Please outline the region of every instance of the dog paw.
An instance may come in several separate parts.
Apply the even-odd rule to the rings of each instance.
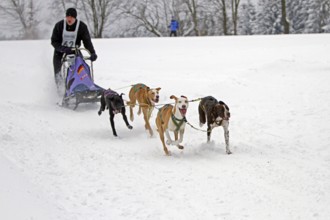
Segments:
[[[165,150],[165,155],[167,156],[171,156],[171,152],[167,150],[166,152]]]
[[[169,145],[173,144],[172,143],[172,141],[170,140],[166,140],[166,144]]]
[[[132,130],[133,128],[134,127],[130,125],[126,126],[128,127],[128,129]]]
[[[99,117],[102,113],[102,111],[98,111],[98,112]]]
[[[180,145],[177,145],[178,148],[182,150],[184,149],[184,146]]]
[[[233,153],[229,150],[226,150],[226,153],[229,155]]]

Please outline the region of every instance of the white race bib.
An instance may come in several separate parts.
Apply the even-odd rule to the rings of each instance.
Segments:
[[[74,47],[76,46],[76,42],[78,30],[79,28],[80,22],[78,19],[76,27],[74,31],[68,31],[66,30],[66,26],[67,24],[65,18],[64,20],[64,26],[62,40],[62,46],[70,47]]]

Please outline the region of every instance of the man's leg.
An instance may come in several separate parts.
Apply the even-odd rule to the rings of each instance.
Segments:
[[[58,54],[54,53],[53,60],[54,72],[55,82],[58,88],[63,82],[63,80],[60,74],[61,70],[62,63],[61,61],[62,57]]]

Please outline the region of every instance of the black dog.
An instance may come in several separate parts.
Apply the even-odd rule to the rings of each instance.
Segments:
[[[103,91],[100,101],[101,105],[97,115],[101,115],[105,108],[109,109],[110,121],[113,133],[114,136],[118,136],[117,135],[114,122],[114,118],[115,114],[120,113],[122,114],[124,122],[129,129],[130,129],[134,128],[129,124],[126,116],[126,112],[124,102],[122,96],[123,94],[120,95],[116,92],[110,89]]]
[[[207,121],[207,141],[209,142],[210,140],[212,129],[219,126],[222,126],[224,130],[224,134],[226,146],[226,152],[227,154],[231,154],[231,152],[229,148],[229,129],[228,131],[229,121],[230,115],[229,108],[224,102],[220,101],[218,102],[215,98],[211,96],[208,96],[201,99],[198,109],[199,113],[200,126],[203,126]]]

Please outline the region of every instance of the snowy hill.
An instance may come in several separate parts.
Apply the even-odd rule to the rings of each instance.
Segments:
[[[103,39],[93,41],[99,57],[94,66],[95,82],[105,88],[111,88],[128,95],[130,85],[141,82],[153,87],[160,87],[160,103],[170,103],[170,95],[186,95],[190,100],[211,95],[227,103],[231,110],[230,133],[231,155],[226,155],[222,129],[213,130],[211,143],[206,145],[206,134],[187,126],[183,143],[186,148],[182,151],[170,145],[172,156],[165,157],[158,134],[151,138],[145,132],[142,117],[136,115],[132,130],[127,129],[120,116],[114,117],[119,138],[113,138],[107,114],[97,116],[98,104],[81,105],[75,112],[55,105],[60,100],[55,90],[52,69],[52,48],[49,41],[2,41],[0,101],[1,110],[0,119],[0,219],[22,220],[33,219],[103,220],[114,219],[186,219],[271,220],[285,219],[296,220],[326,220],[330,218],[330,148],[330,86],[329,35],[319,35],[181,38]],[[198,128],[198,102],[191,102],[187,114],[187,120]],[[156,109],[150,121],[156,134],[155,122]]]

